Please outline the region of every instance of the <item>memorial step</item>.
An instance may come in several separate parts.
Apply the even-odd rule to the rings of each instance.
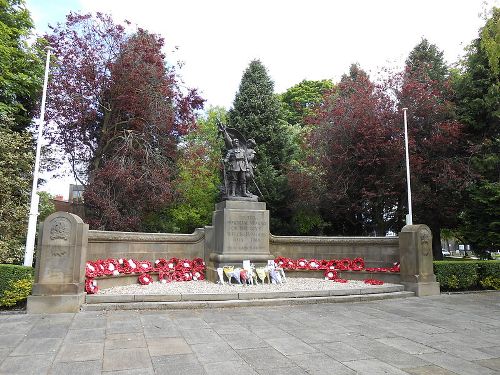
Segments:
[[[82,307],[82,311],[123,310],[172,309],[189,309],[206,308],[285,305],[319,303],[354,302],[387,299],[412,297],[416,293],[404,291],[403,285],[392,285],[355,289],[282,292],[253,293],[249,292],[216,294],[186,294],[164,295],[87,295],[86,302]]]

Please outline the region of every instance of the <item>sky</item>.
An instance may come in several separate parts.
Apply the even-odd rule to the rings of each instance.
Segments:
[[[402,67],[410,51],[424,38],[437,45],[448,63],[456,63],[464,53],[464,48],[478,36],[478,30],[485,22],[480,15],[494,6],[500,6],[500,0],[287,0],[141,0],[27,0],[26,4],[35,23],[36,31],[43,35],[48,29],[47,25],[63,22],[68,12],[99,12],[110,13],[116,22],[127,20],[140,27],[161,35],[166,40],[165,51],[170,64],[181,60],[184,64],[180,73],[187,87],[197,88],[208,105],[231,107],[243,73],[252,59],[259,59],[268,70],[269,75],[275,83],[275,92],[280,93],[305,79],[311,80],[330,79],[336,82],[348,71],[351,64],[356,63],[375,76],[382,66]],[[69,181],[49,181],[44,190],[67,197]]]

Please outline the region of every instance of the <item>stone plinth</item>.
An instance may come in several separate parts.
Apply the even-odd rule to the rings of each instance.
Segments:
[[[440,295],[440,288],[433,271],[432,240],[432,233],[428,226],[420,224],[421,225],[406,225],[402,230],[399,236],[400,252],[400,268],[401,281],[406,290],[415,292],[417,296]]]
[[[212,223],[213,227],[211,235],[207,237],[207,241],[206,248],[211,250],[207,260],[207,275],[209,280],[216,280],[217,277],[215,271],[219,267],[227,265],[241,266],[243,260],[249,260],[253,263],[260,264],[265,264],[268,260],[273,258],[269,250],[269,213],[264,202],[260,202],[236,200],[228,200],[216,204],[216,210],[214,211]]]
[[[35,282],[33,287],[32,296],[28,296],[27,313],[33,313],[77,312],[84,301],[85,269],[88,229],[88,225],[84,223],[80,217],[66,212],[56,212],[48,217],[40,226],[35,274]]]

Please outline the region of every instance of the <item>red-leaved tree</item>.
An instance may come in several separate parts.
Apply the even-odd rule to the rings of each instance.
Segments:
[[[442,259],[440,236],[440,228],[452,228],[456,226],[460,212],[463,206],[463,193],[468,183],[470,176],[466,152],[466,142],[464,138],[463,125],[456,120],[454,104],[450,100],[452,96],[450,82],[448,78],[437,79],[431,76],[430,67],[422,65],[416,69],[408,65],[404,74],[400,75],[398,99],[400,108],[408,108],[408,131],[410,160],[413,218],[413,222],[425,224],[431,228],[433,236],[433,254],[435,259]],[[403,203],[407,211],[407,203],[404,199]]]
[[[50,117],[59,126],[51,135],[53,142],[63,146],[71,161],[77,176],[85,175],[87,182],[84,198],[91,227],[112,230],[141,230],[142,224],[152,213],[169,205],[175,193],[173,186],[176,175],[177,139],[195,126],[194,110],[203,107],[203,101],[194,90],[182,89],[176,70],[172,67],[167,67],[162,49],[164,43],[162,39],[141,29],[130,36],[125,33],[124,27],[117,25],[107,16],[98,13],[96,17],[69,14],[66,25],[55,28],[49,39],[54,48],[58,61],[52,80]]]
[[[293,184],[300,199],[306,199],[310,202],[316,202],[323,218],[329,222],[328,233],[349,235],[372,234],[383,235],[388,231],[397,227],[399,218],[398,205],[402,184],[399,166],[402,154],[400,133],[395,122],[393,102],[383,89],[371,82],[365,72],[353,65],[348,76],[344,76],[323,104],[309,120],[312,128],[307,146],[312,150],[309,172],[314,171],[315,175],[312,179],[307,173],[293,177]],[[316,182],[313,189],[304,189],[311,181]],[[304,197],[311,192],[315,196]]]

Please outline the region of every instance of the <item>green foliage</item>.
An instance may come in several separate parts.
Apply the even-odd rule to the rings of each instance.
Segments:
[[[280,101],[274,93],[274,83],[269,76],[267,70],[259,60],[253,60],[244,73],[231,110],[229,112],[229,126],[235,128],[248,138],[254,138],[257,144],[256,151],[256,160],[255,181],[259,187],[266,202],[271,212],[271,230],[278,235],[289,232],[290,212],[287,206],[290,191],[287,180],[286,171],[290,155],[294,153],[293,133],[288,125],[282,118]],[[258,194],[257,189],[250,183],[249,188],[252,192]]]
[[[41,91],[43,75],[43,53],[39,46],[29,46],[27,42],[33,28],[33,24],[28,11],[25,7],[24,0],[0,0],[0,126],[5,125],[1,119],[3,117],[9,117],[13,119],[10,128],[16,131],[22,131],[29,126],[35,110],[39,92]]]
[[[281,102],[282,102],[285,121],[292,125],[298,124],[301,126],[305,126],[305,119],[313,114],[315,108],[323,102],[324,95],[334,87],[332,80],[322,80],[318,81],[304,80],[290,88],[284,93],[280,95]]]
[[[24,302],[31,293],[33,284],[33,279],[29,278],[26,278],[15,281],[10,281],[8,289],[4,291],[3,295],[0,300],[0,306],[10,307],[14,306],[20,302]]]
[[[500,76],[500,21],[499,23],[500,15],[500,8],[493,8],[492,13],[492,17],[488,19],[480,34],[481,42],[481,47],[485,52],[488,59],[489,64],[493,73]]]
[[[467,290],[481,288],[479,287],[497,289],[500,284],[500,262],[496,261],[434,261],[434,273],[443,290]]]
[[[479,279],[478,272],[478,266],[477,262],[466,262],[444,261],[434,261],[434,271],[437,280],[440,284],[442,289],[447,290],[455,290],[472,289],[477,287]]]
[[[183,145],[182,154],[178,161],[179,169],[179,175],[176,182],[177,197],[173,206],[151,218],[150,226],[155,222],[157,227],[166,232],[192,233],[195,228],[202,227],[211,223],[211,218],[219,192],[219,187],[221,183],[220,168],[221,149],[224,141],[218,138],[216,119],[224,121],[227,115],[225,109],[219,107],[209,108],[205,117],[198,119],[198,127],[183,139]]]
[[[52,200],[53,196],[46,192],[42,191],[37,193],[39,196],[38,216],[37,220],[39,221],[37,222],[42,222],[51,214],[55,212],[55,206]]]
[[[20,263],[22,260],[23,252],[22,247],[26,233],[31,185],[32,164],[34,159],[34,155],[31,145],[31,136],[27,133],[21,133],[15,132],[6,128],[0,127],[0,263]]]
[[[499,72],[500,56],[500,8],[493,8],[491,17],[487,20],[478,37],[468,48],[468,53],[462,64],[462,72],[455,75],[454,84],[458,106],[457,112],[460,118],[467,126],[467,139],[470,145],[472,171],[475,177],[473,182],[468,188],[468,198],[461,216],[462,222],[459,230],[465,241],[473,246],[474,251],[500,250],[500,176],[498,172],[500,168],[500,76]]]
[[[500,278],[496,278],[492,276],[489,276],[479,282],[485,289],[491,289],[500,290]]]
[[[28,267],[16,265],[6,264],[0,264],[0,298],[3,296],[4,292],[10,288],[10,283],[18,280],[25,279],[32,279],[34,270],[32,267]]]
[[[436,45],[429,43],[427,39],[423,38],[420,42],[410,53],[406,61],[406,65],[411,73],[419,72],[420,75],[423,70],[428,75],[430,79],[439,81],[441,82],[445,80],[449,74],[449,69],[443,58],[443,52],[439,50]]]

